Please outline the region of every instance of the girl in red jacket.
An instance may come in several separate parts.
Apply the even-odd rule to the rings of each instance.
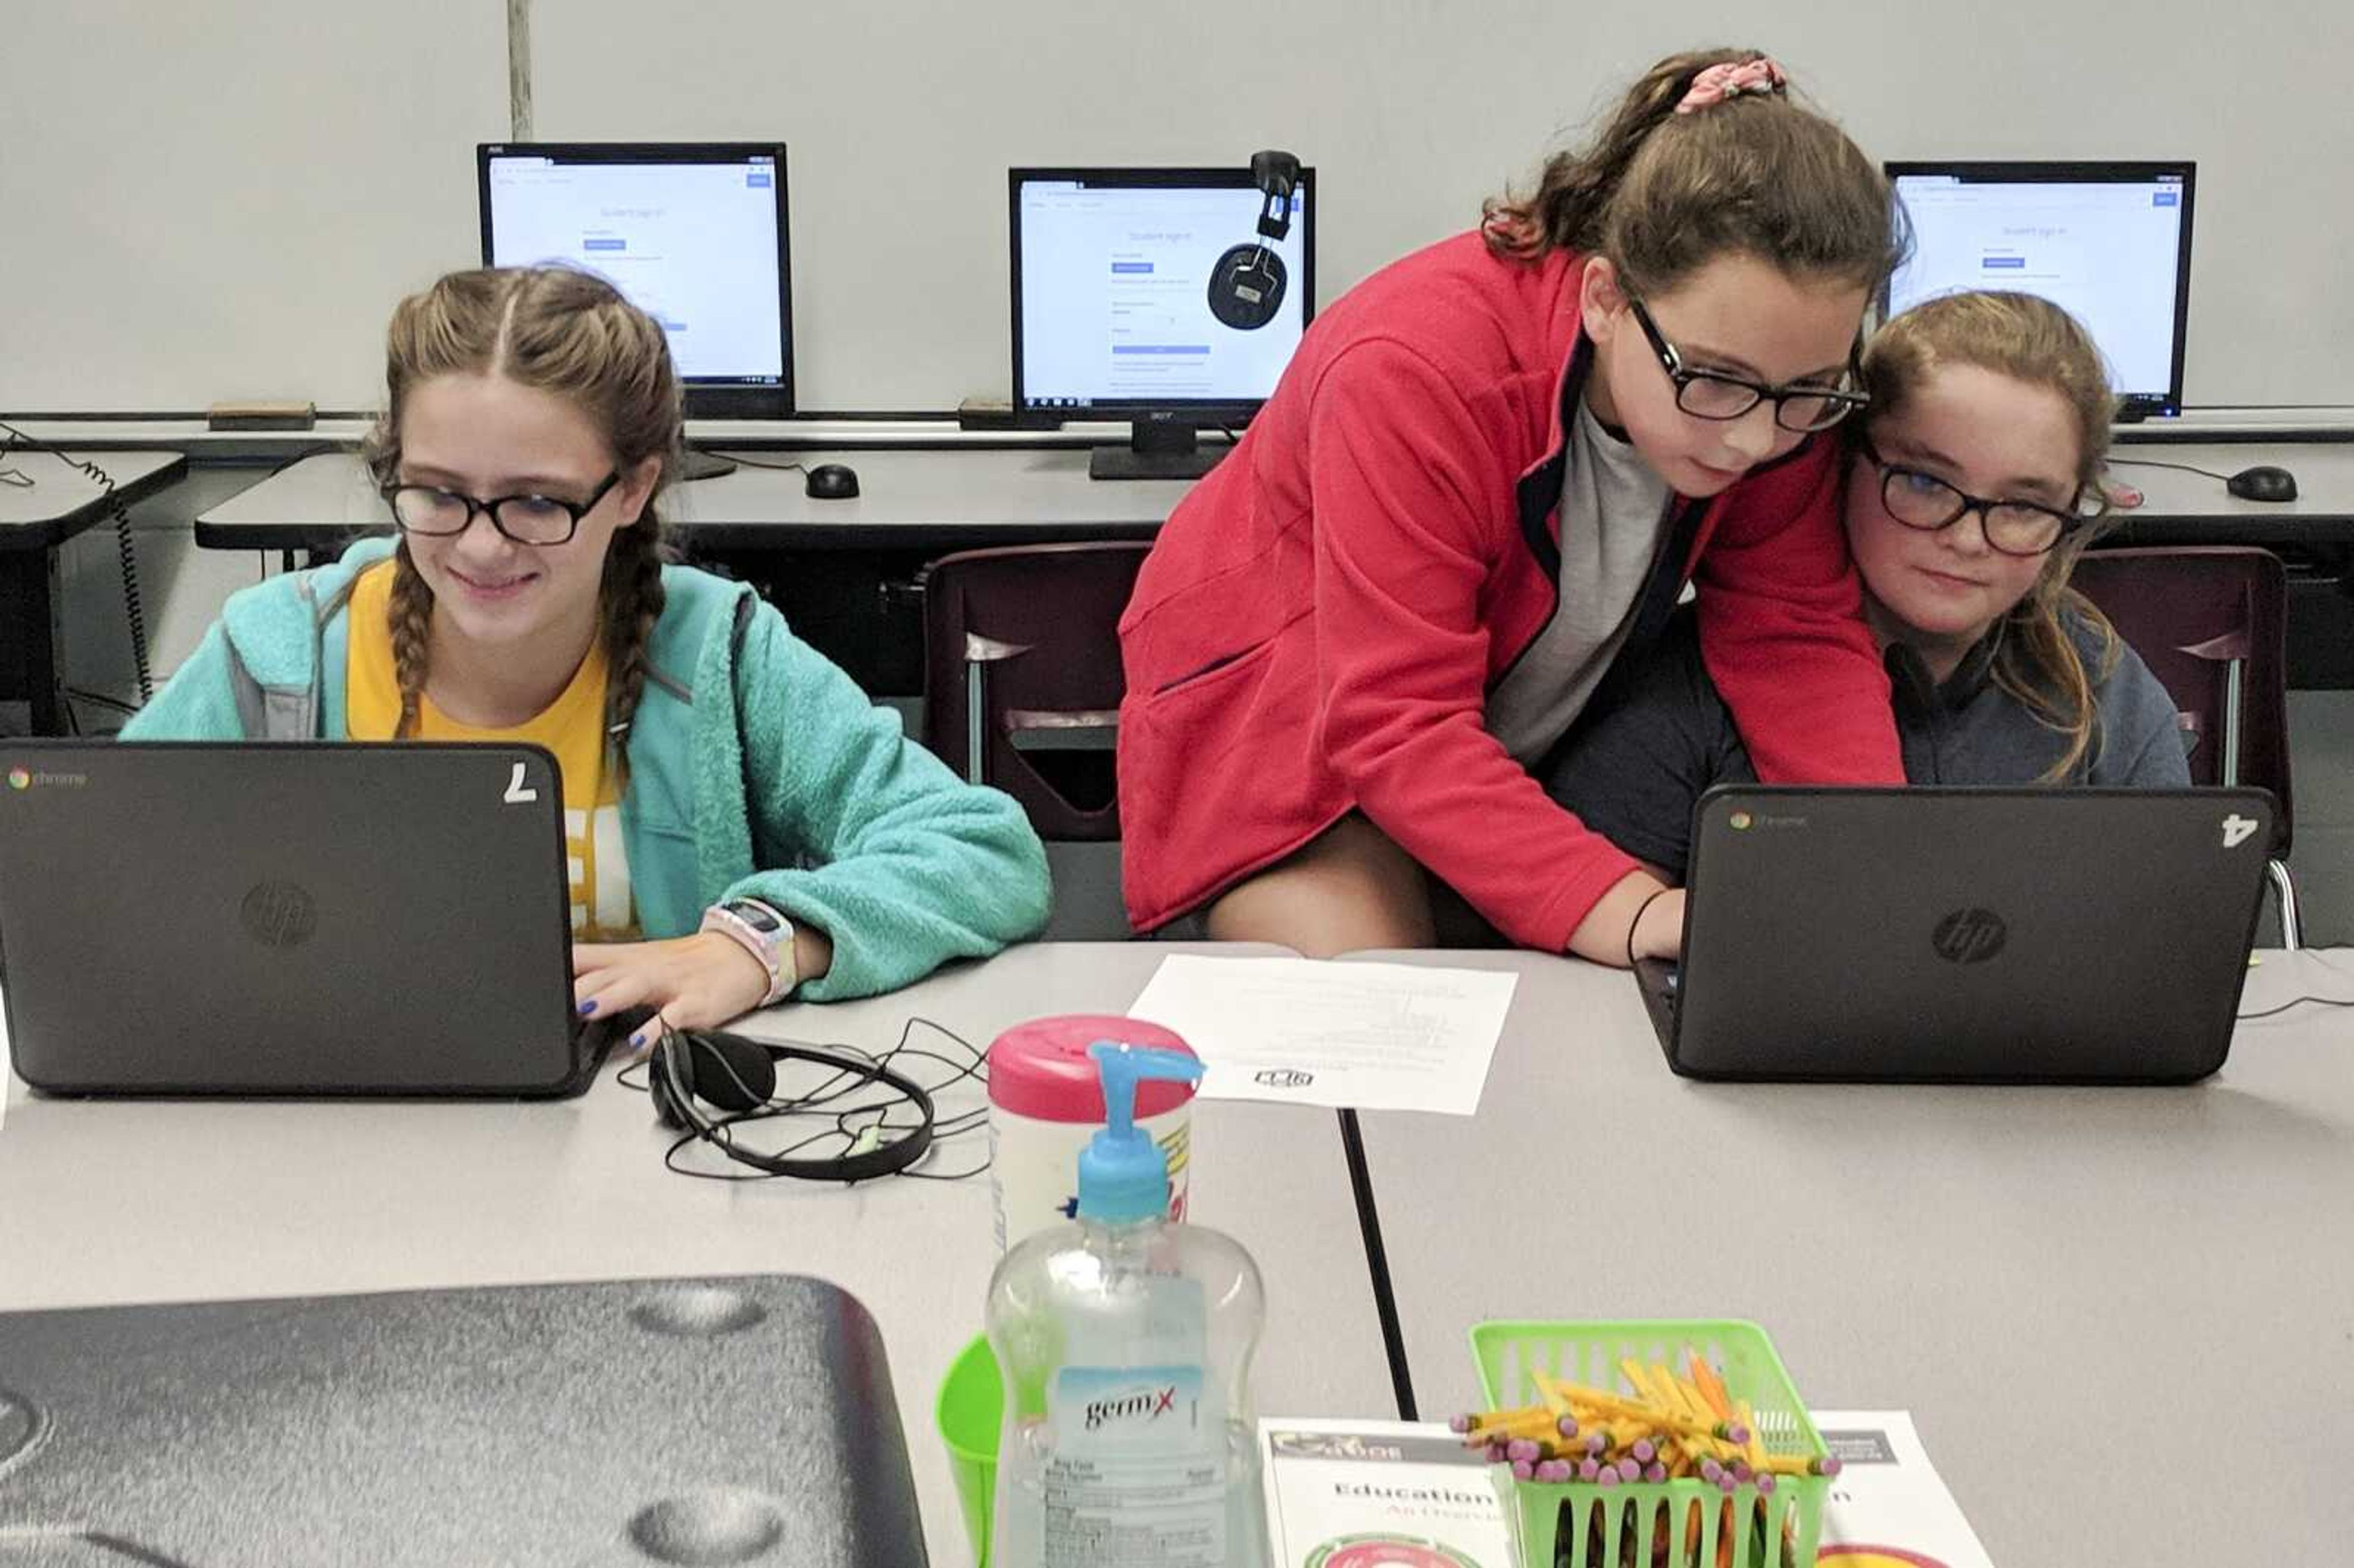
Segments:
[[[1451,888],[1516,943],[1617,962],[1677,948],[1682,900],[1551,800],[1531,774],[1627,653],[1649,645],[1687,580],[1696,581],[1704,660],[1766,780],[1901,782],[1887,680],[1864,624],[1834,504],[1835,443],[1819,436],[1861,404],[1852,365],[1864,305],[1902,250],[1893,200],[1875,165],[1832,123],[1789,100],[1780,67],[1754,50],[1717,50],[1663,60],[1632,88],[1593,148],[1552,158],[1532,197],[1490,202],[1481,228],[1407,257],[1367,279],[1320,317],[1240,446],[1183,500],[1161,535],[1120,626],[1126,677],[1119,758],[1127,907],[1140,930],[1201,910],[1214,938],[1276,941],[1312,955],[1432,944],[1434,895]]]

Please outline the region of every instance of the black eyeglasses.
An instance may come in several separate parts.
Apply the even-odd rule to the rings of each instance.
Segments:
[[[478,514],[487,514],[497,533],[519,544],[548,547],[564,544],[573,538],[583,517],[596,507],[621,477],[616,469],[584,501],[578,503],[535,493],[484,499],[472,497],[440,486],[414,484],[387,486],[383,493],[401,530],[426,536],[453,536],[464,533]]]
[[[1775,386],[1720,371],[1687,368],[1679,351],[1667,341],[1641,300],[1629,295],[1629,302],[1639,325],[1676,389],[1676,406],[1684,412],[1706,419],[1726,421],[1740,418],[1766,400],[1774,403],[1776,426],[1802,434],[1829,428],[1870,402],[1869,395],[1847,387],[1829,387],[1815,385]]]
[[[1907,466],[1886,462],[1868,440],[1858,443],[1859,450],[1881,472],[1881,500],[1889,515],[1904,526],[1925,532],[1940,532],[1975,511],[1980,518],[1983,534],[1990,548],[2009,556],[2031,557],[2049,553],[2073,531],[2097,518],[2106,507],[2104,499],[2092,490],[2080,490],[2071,507],[2064,509],[2020,500],[2004,500],[1973,496],[1937,476]]]

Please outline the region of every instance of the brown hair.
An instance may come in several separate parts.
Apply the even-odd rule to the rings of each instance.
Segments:
[[[1664,292],[1721,255],[1751,255],[1793,276],[1818,276],[1874,288],[1901,262],[1906,248],[1898,208],[1879,169],[1836,124],[1780,91],[1742,94],[1685,115],[1674,112],[1699,75],[1711,67],[1764,58],[1755,48],[1716,48],[1677,55],[1659,62],[1631,87],[1591,146],[1551,156],[1532,196],[1492,197],[1483,205],[1483,236],[1496,254],[1532,260],[1556,249],[1608,257],[1630,291]]]
[[[2104,361],[2089,334],[2065,310],[2038,296],[2021,292],[1981,291],[1952,294],[1926,301],[1892,320],[1875,334],[1862,359],[1862,381],[1872,398],[1872,420],[1897,412],[1938,366],[1974,366],[2057,394],[2068,408],[2077,443],[2076,495],[2101,498],[2100,471],[2108,445],[2114,405]],[[2000,641],[1991,672],[1996,683],[2050,727],[2069,737],[2067,752],[2042,776],[2041,783],[2062,781],[2084,758],[2094,738],[2096,713],[2093,688],[2116,663],[2118,641],[2113,627],[2093,604],[2068,585],[2074,563],[2105,529],[2099,518],[2067,534],[2048,556],[2031,589],[1996,626]],[[2097,670],[2089,670],[2068,627],[2071,620],[2087,627],[2098,645]]]
[[[675,471],[683,437],[682,393],[661,327],[601,279],[572,269],[472,270],[451,273],[396,308],[387,336],[387,404],[363,450],[379,486],[393,483],[399,465],[401,420],[408,395],[419,383],[442,375],[493,375],[564,397],[590,419],[625,474],[652,455],[663,459],[663,478]],[[620,746],[645,687],[647,643],[663,609],[661,527],[650,499],[638,521],[612,535],[600,582],[599,627],[610,673],[604,720],[610,745]],[[396,736],[414,734],[426,678],[433,595],[414,566],[405,538],[398,547],[390,610],[391,634],[402,705]]]

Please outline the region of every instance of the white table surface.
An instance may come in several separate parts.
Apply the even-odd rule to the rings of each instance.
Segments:
[[[2347,1560],[2341,1475],[2354,1399],[2354,1011],[2312,1008],[2241,1025],[2226,1069],[2205,1086],[2168,1089],[1900,1087],[1704,1084],[1672,1076],[1629,977],[1580,962],[1511,952],[1391,956],[1400,961],[1513,969],[1522,977],[1477,1120],[1389,1112],[1362,1118],[1411,1374],[1426,1417],[1478,1404],[1466,1330],[1489,1319],[1751,1318],[1765,1326],[1808,1403],[1821,1408],[1911,1408],[1937,1466],[1999,1568],[2314,1563]],[[2244,1013],[2306,992],[2354,999],[2354,953],[2264,954],[2241,1006]]]
[[[0,471],[13,471],[31,479],[34,483],[0,482],[0,550],[33,547],[57,542],[58,525],[71,518],[86,524],[108,493],[97,481],[72,465],[75,461],[93,463],[115,482],[116,492],[135,495],[168,471],[184,466],[186,459],[180,452],[158,450],[74,450],[64,452],[15,449],[0,454]]]
[[[801,450],[741,454],[762,463],[846,463],[858,472],[862,493],[846,501],[809,498],[803,472],[744,466],[725,476],[674,485],[659,504],[664,521],[695,544],[720,548],[798,547],[878,547],[1072,537],[1150,537],[1190,486],[1188,481],[1090,481],[1085,450],[1023,448],[1000,450]],[[389,514],[355,454],[328,453],[303,459],[203,514],[196,520],[197,541],[207,547],[314,547],[327,533],[390,527]]]
[[[2142,505],[2117,513],[2122,533],[2138,543],[2354,543],[2354,440],[2295,442],[2137,442],[2112,447],[2111,477],[2143,492]],[[2284,467],[2295,476],[2299,493],[2296,502],[2272,503],[2245,500],[2231,495],[2221,479],[2153,464],[2177,464],[2226,476],[2257,465]]]
[[[846,1287],[874,1313],[885,1344],[934,1563],[964,1563],[968,1548],[931,1406],[947,1363],[979,1328],[995,1251],[987,1178],[955,1183],[890,1180],[851,1189],[788,1181],[730,1184],[693,1181],[663,1170],[669,1136],[610,1069],[584,1097],[554,1103],[106,1102],[40,1099],[14,1080],[0,1138],[0,1309],[744,1272],[814,1274]],[[1240,1238],[1262,1266],[1271,1308],[1253,1385],[1261,1411],[1392,1417],[1395,1410],[1335,1117],[1308,1108],[1203,1102],[1194,1115],[1193,1213]],[[888,1048],[912,1013],[944,1023],[978,1046],[1014,1022],[1049,1012],[1125,1011],[1170,945],[1080,944],[1021,947],[985,965],[961,967],[891,998],[763,1014],[745,1032]],[[974,1136],[944,1148],[942,1170],[977,1163],[986,1141]],[[967,1091],[943,1098],[944,1113],[980,1102]]]
[[[1027,447],[767,451],[739,454],[759,462],[846,462],[860,474],[862,495],[840,502],[809,498],[801,472],[744,467],[728,475],[673,487],[663,514],[685,540],[719,549],[952,546],[1082,537],[1150,538],[1190,487],[1189,481],[1099,482],[1088,480],[1086,450]],[[2115,477],[2144,492],[2143,505],[2118,514],[2122,532],[2138,543],[2354,543],[2354,440],[2292,442],[2137,442],[2114,448]],[[349,531],[389,527],[389,515],[355,454],[339,452],[306,457],[198,516],[198,544],[227,548],[319,548]],[[2230,496],[2220,480],[2146,463],[2178,463],[2225,475],[2259,463],[2286,467],[2299,481],[2298,501],[2264,503]]]

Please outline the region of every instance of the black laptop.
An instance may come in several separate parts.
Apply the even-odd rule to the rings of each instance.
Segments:
[[[0,741],[0,979],[16,1072],[35,1088],[58,1094],[416,1095],[554,1096],[586,1087],[610,1032],[579,1028],[571,1001],[569,897],[560,780],[555,758],[539,747],[427,743],[154,743]]]
[[[1636,975],[1673,1070],[1693,1077],[1874,1081],[2185,1083],[2216,1072],[2229,1047],[2275,832],[2273,798],[2258,789],[1830,789],[1720,785],[1697,804],[1681,966],[1645,960]]]

